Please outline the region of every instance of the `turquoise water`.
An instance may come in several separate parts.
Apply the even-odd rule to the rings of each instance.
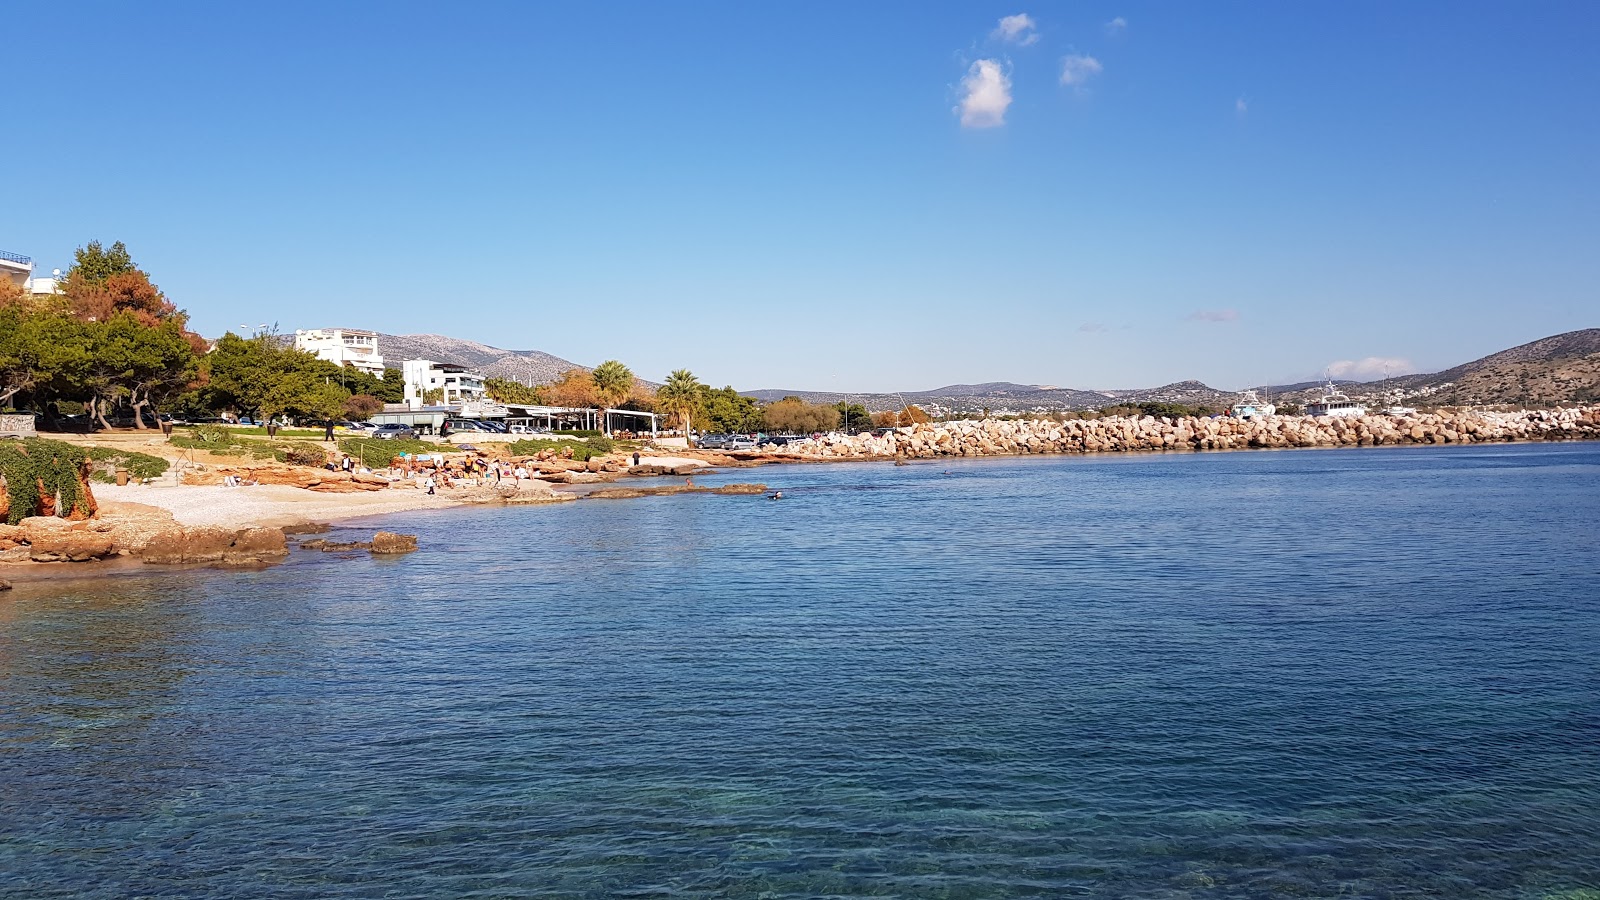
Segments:
[[[0,894],[9,897],[831,896],[1445,897],[1588,898],[1600,896],[1600,446],[1578,444],[1000,460],[769,468],[719,477],[782,486],[787,498],[681,496],[537,508],[450,510],[405,518],[425,549],[397,562],[299,553],[285,566],[249,574],[189,571],[27,585],[0,597]]]

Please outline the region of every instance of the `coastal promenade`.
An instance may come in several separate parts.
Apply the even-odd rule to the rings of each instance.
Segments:
[[[1600,439],[1600,406],[1509,413],[1469,411],[1402,416],[1370,415],[1348,418],[1296,416],[1271,416],[1248,419],[1192,417],[1113,417],[1067,420],[975,420],[918,424],[879,435],[830,435],[770,451],[768,458],[839,459],[967,457],[1171,450],[1209,450],[1459,444],[1496,442]]]

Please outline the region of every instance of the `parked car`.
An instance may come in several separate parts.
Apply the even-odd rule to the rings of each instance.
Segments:
[[[521,435],[526,434],[546,434],[550,433],[550,429],[546,427],[522,424],[514,424],[509,426],[508,433]]]
[[[729,435],[723,445],[723,448],[729,450],[754,450],[757,446],[755,439],[745,435]]]
[[[370,435],[374,438],[382,440],[397,439],[416,439],[417,435],[412,426],[395,423],[388,423],[376,427]]]
[[[730,436],[724,434],[711,433],[704,434],[697,438],[695,442],[698,447],[705,449],[722,449],[726,448]]]
[[[792,442],[804,440],[802,436],[782,435],[766,435],[761,439],[760,444],[770,446],[784,446]]]

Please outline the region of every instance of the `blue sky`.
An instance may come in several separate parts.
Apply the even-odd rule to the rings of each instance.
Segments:
[[[1377,378],[1383,365],[1431,371],[1551,333],[1600,325],[1600,5],[1592,3],[876,3],[864,4],[11,4],[8,29],[45,58],[7,73],[13,137],[0,150],[9,189],[0,247],[63,268],[82,242],[121,240],[203,334],[260,322],[442,333],[515,349],[540,349],[590,365],[614,356],[654,379],[677,367],[742,388],[905,390],[989,379],[1111,389],[1193,378],[1227,388],[1315,376],[1327,367]]]

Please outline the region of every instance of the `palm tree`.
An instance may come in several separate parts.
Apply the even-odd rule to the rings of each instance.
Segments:
[[[698,380],[689,370],[681,369],[670,373],[657,395],[658,401],[679,417],[683,425],[686,441],[692,446],[690,435],[692,412],[700,400],[702,387]]]
[[[590,374],[600,397],[603,406],[607,408],[613,407],[625,401],[632,391],[634,378],[633,374],[629,368],[617,360],[607,360],[594,369]]]

